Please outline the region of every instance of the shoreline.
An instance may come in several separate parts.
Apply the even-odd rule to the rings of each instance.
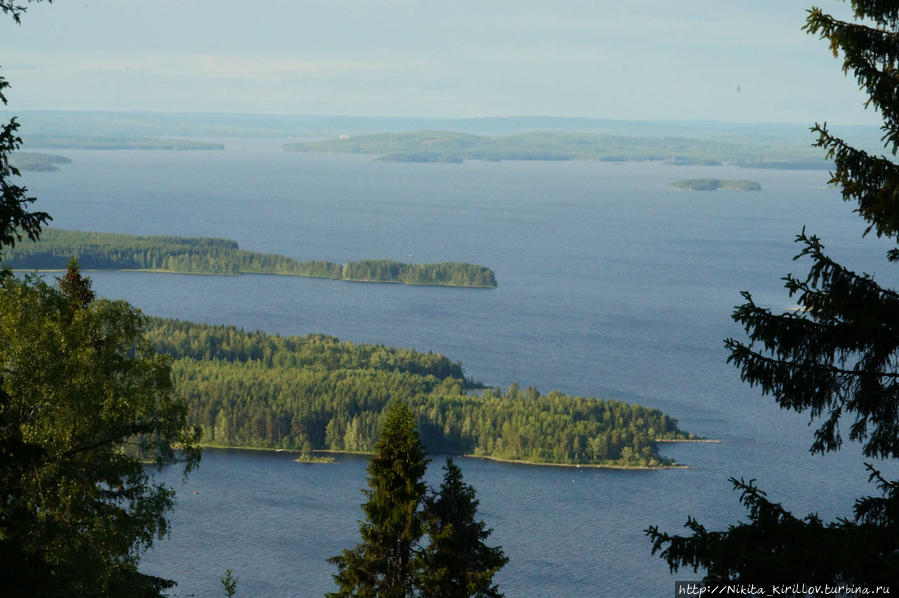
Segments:
[[[410,286],[423,286],[480,289],[494,289],[498,286],[428,283],[410,283],[401,281],[352,279],[338,278],[329,276],[274,272],[257,272],[241,271],[235,274],[211,272],[186,272],[161,269],[107,268],[80,268],[81,272],[89,273],[94,272],[134,272],[139,273],[189,275],[235,277],[244,275],[257,276],[279,276],[322,279],[354,283],[389,284],[396,284]],[[12,268],[11,272],[38,273],[51,273],[66,272],[67,268]]]
[[[678,464],[651,466],[620,465],[608,464],[590,464],[550,463],[508,459],[481,455],[467,454],[435,453],[435,455],[460,456],[464,458],[477,459],[509,464],[519,465],[572,468],[577,469],[598,469],[644,471],[676,469],[691,469],[693,466]],[[224,450],[242,450],[264,452],[298,454],[302,451],[295,449],[279,449],[264,447],[232,446],[219,445],[207,443],[200,443],[200,448],[208,448]],[[314,449],[313,454],[338,455],[373,456],[373,452],[335,450],[327,449]],[[308,461],[326,463],[328,461]]]
[[[554,467],[581,469],[598,469],[617,470],[640,471],[649,471],[679,469],[691,469],[693,466],[678,464],[651,466],[624,465],[604,464],[584,464],[552,463],[538,462],[522,460],[506,459],[496,457],[468,454],[462,456],[466,458],[478,459],[501,463],[520,465]]]
[[[654,442],[659,443],[695,443],[718,444],[723,443],[723,441],[719,439],[710,439],[699,438],[695,439],[655,439]]]

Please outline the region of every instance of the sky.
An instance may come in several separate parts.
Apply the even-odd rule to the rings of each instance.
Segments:
[[[52,4],[32,4],[19,27],[0,14],[0,73],[10,81],[10,110],[46,109],[422,117],[444,118],[540,115],[638,120],[879,124],[877,113],[863,108],[864,98],[853,79],[846,78],[825,43],[801,30],[810,0],[554,0],[491,0],[439,2],[428,0],[240,0],[57,0]],[[833,0],[817,0],[823,9],[845,17],[846,4]]]

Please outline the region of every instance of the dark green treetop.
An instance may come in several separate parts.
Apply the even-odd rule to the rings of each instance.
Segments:
[[[429,543],[421,552],[419,570],[421,574],[419,585],[422,598],[502,598],[501,594],[493,581],[494,574],[509,561],[500,547],[490,547],[483,543],[492,532],[483,521],[477,519],[478,501],[473,487],[464,482],[461,469],[448,458],[442,484],[437,494],[427,498],[423,514]]]
[[[843,439],[839,425],[848,419],[848,439],[861,443],[865,456],[896,460],[899,453],[899,292],[876,283],[872,276],[851,271],[826,255],[819,239],[803,230],[796,240],[803,246],[797,258],[809,258],[812,264],[806,277],[785,276],[786,287],[801,308],[795,312],[777,313],[756,304],[749,293],[743,293],[746,303],[736,308],[733,317],[747,330],[748,342],[728,338],[729,360],[740,369],[742,379],[774,397],[782,408],[809,413],[813,420],[822,420],[810,449],[818,454],[840,449]],[[800,519],[769,499],[752,481],[731,479],[749,513],[749,521],[731,525],[727,531],[709,531],[692,517],[686,522],[692,536],[672,536],[651,526],[646,532],[673,572],[682,567],[705,570],[708,581],[738,581],[759,584],[801,579],[808,583],[888,584],[899,588],[899,483],[887,481],[869,464],[870,476],[883,495],[857,499],[853,518],[826,523],[813,514]],[[835,56],[843,55],[843,72],[852,73],[869,98],[867,103],[883,115],[883,144],[894,157],[899,147],[899,5],[895,0],[852,0],[855,22],[839,21],[816,7],[809,10],[805,30],[827,40]],[[877,235],[899,240],[899,166],[890,157],[870,155],[833,136],[825,125],[814,125],[818,145],[836,164],[830,183],[839,186],[844,197]],[[888,251],[890,261],[899,261],[899,249]]]
[[[409,598],[415,595],[415,559],[418,542],[422,535],[419,507],[425,495],[426,486],[422,480],[428,461],[411,411],[403,402],[393,401],[385,408],[375,452],[368,466],[368,490],[364,491],[367,501],[361,506],[366,518],[360,525],[361,544],[328,560],[339,568],[334,578],[339,590],[326,595],[331,598],[352,597],[381,598]]]
[[[90,279],[81,275],[78,260],[73,257],[70,261],[65,275],[56,279],[60,290],[67,299],[70,307],[73,311],[79,309],[85,309],[95,298],[95,294],[92,289],[92,284]]]

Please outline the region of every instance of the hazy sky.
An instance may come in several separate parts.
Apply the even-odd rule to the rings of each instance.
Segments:
[[[53,5],[34,4],[17,27],[7,16],[0,19],[0,71],[14,85],[9,95],[11,109],[137,110],[441,117],[541,115],[647,120],[712,120],[746,122],[806,122],[821,120],[846,124],[879,123],[876,113],[862,110],[863,99],[853,80],[845,78],[825,43],[800,31],[810,0],[628,0],[604,1],[457,0],[440,2],[424,0],[266,0],[259,2],[228,0],[58,0]],[[846,13],[844,2],[817,0],[823,8]]]

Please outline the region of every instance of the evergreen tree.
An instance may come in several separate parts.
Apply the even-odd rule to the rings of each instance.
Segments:
[[[19,124],[14,117],[8,122],[0,125],[0,252],[5,247],[11,248],[25,236],[33,241],[37,240],[42,225],[51,219],[47,213],[38,211],[28,212],[29,205],[35,201],[35,197],[28,197],[26,188],[13,182],[20,174],[19,170],[10,164],[10,155],[21,146],[22,140],[17,133]],[[17,24],[27,7],[8,0],[0,0],[0,11],[11,16]],[[0,105],[7,105],[7,100],[3,92],[10,84],[0,75]]]
[[[782,408],[808,413],[822,422],[816,433],[811,452],[822,453],[839,449],[842,439],[839,424],[849,418],[848,439],[861,443],[866,457],[899,458],[899,294],[896,290],[880,286],[871,276],[850,271],[826,255],[819,239],[803,231],[796,239],[803,246],[798,256],[812,261],[808,276],[784,278],[791,297],[796,296],[800,311],[776,314],[756,304],[749,293],[744,293],[746,303],[736,308],[733,318],[747,330],[748,344],[728,338],[729,360],[740,368],[742,379],[774,397]],[[706,579],[766,583],[800,579],[810,583],[888,584],[899,590],[899,483],[888,481],[869,465],[869,472],[883,496],[857,499],[853,517],[826,524],[813,514],[799,519],[771,500],[750,481],[731,479],[749,513],[749,522],[732,525],[727,531],[711,532],[691,517],[687,523],[692,536],[671,536],[651,526],[646,532],[674,572],[680,567],[706,570]],[[899,147],[899,4],[895,0],[852,0],[854,22],[841,21],[812,7],[804,30],[828,40],[835,57],[842,53],[844,73],[851,72],[883,118],[884,145],[894,157]],[[899,240],[899,166],[889,157],[871,155],[832,135],[826,125],[815,125],[817,143],[836,164],[830,182],[840,187],[844,200],[857,204],[855,211],[869,224],[867,232]],[[889,261],[899,262],[899,248],[888,251]]]
[[[360,525],[361,544],[328,560],[339,568],[334,578],[339,590],[326,595],[331,598],[355,597],[376,598],[411,598],[414,594],[415,568],[417,545],[422,533],[419,508],[427,490],[422,478],[426,470],[427,460],[415,423],[414,415],[404,403],[394,400],[387,407],[382,419],[379,437],[374,454],[368,466],[368,490],[364,491],[368,501],[361,506],[366,518]]]
[[[66,274],[62,277],[56,278],[59,288],[68,300],[69,306],[72,311],[86,308],[94,299],[95,295],[92,289],[92,284],[90,279],[82,276],[80,272],[80,267],[77,259],[73,256],[68,264]]]
[[[420,577],[419,587],[423,598],[501,598],[502,594],[492,582],[494,574],[509,561],[500,547],[488,547],[483,543],[493,531],[486,528],[485,523],[477,520],[478,501],[473,487],[464,483],[461,469],[449,458],[444,468],[445,472],[439,493],[427,499],[424,511],[424,522],[430,542],[420,555],[419,569]]]

